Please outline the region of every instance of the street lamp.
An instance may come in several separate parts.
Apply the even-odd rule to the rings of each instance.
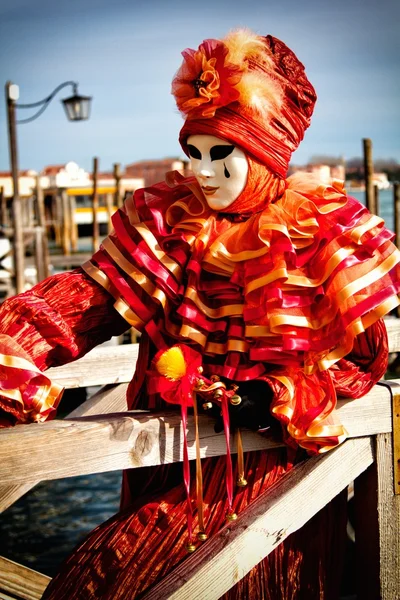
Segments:
[[[16,293],[22,292],[24,287],[24,246],[22,222],[22,212],[19,192],[16,123],[21,124],[33,121],[42,114],[56,94],[63,88],[71,85],[73,89],[73,95],[62,100],[68,119],[72,121],[85,120],[89,118],[91,97],[78,95],[78,84],[72,81],[68,81],[57,86],[49,96],[37,102],[28,104],[16,104],[19,97],[19,87],[11,82],[7,82],[5,87],[6,95],[10,160],[13,185],[13,219],[14,241],[14,264]],[[16,109],[36,108],[40,109],[32,116],[23,120],[16,121]]]

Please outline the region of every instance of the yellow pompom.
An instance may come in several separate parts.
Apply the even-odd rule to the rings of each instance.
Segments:
[[[178,347],[174,346],[163,353],[158,360],[155,366],[158,372],[169,379],[175,381],[181,379],[186,373],[187,366],[185,360],[182,350]]]

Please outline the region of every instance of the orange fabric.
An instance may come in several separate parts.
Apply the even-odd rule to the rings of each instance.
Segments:
[[[277,176],[265,168],[265,166],[248,156],[249,169],[248,176],[245,188],[239,196],[228,208],[224,209],[224,214],[236,214],[241,216],[256,213],[265,208],[266,204],[270,202],[274,202],[284,191],[285,187],[285,182]]]
[[[183,53],[184,60],[172,83],[172,90],[179,108],[187,120],[180,133],[180,144],[187,155],[187,138],[193,134],[210,134],[228,140],[244,149],[246,153],[260,162],[271,171],[282,178],[286,177],[291,154],[297,148],[310,122],[316,100],[315,90],[307,78],[303,65],[292,51],[281,41],[269,35],[264,38],[247,31],[232,33],[222,40],[204,40],[198,50],[186,49]]]

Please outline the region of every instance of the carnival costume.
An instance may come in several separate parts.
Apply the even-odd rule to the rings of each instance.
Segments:
[[[247,184],[235,201],[220,211],[211,208],[197,179],[169,173],[165,182],[137,192],[113,217],[113,230],[90,261],[72,273],[55,276],[3,304],[0,310],[3,353],[0,402],[2,423],[41,421],[53,415],[60,393],[43,372],[45,368],[70,361],[131,325],[142,333],[136,374],[127,391],[128,408],[161,409],[179,403],[186,431],[187,410],[197,409],[196,394],[214,401],[217,390],[229,447],[229,422],[235,419],[233,396],[256,395],[255,429],[278,422],[287,448],[247,453],[242,464],[221,457],[202,461],[204,497],[192,511],[193,486],[187,461],[183,472],[178,464],[125,473],[122,503],[123,511],[91,534],[72,554],[45,593],[44,599],[138,598],[184,558],[188,547],[194,549],[195,534],[212,536],[229,516],[243,510],[300,459],[299,448],[311,454],[329,451],[347,437],[335,415],[336,395],[354,398],[364,395],[384,374],[387,364],[387,339],[382,317],[398,305],[400,255],[383,221],[346,194],[340,181],[323,184],[305,173],[286,178],[289,161],[309,125],[316,97],[302,65],[290,49],[277,39],[237,30],[222,40],[205,40],[197,51],[187,50],[171,89],[186,120],[179,137],[183,148],[190,156],[190,135],[212,135],[241,149],[248,159]],[[226,594],[226,598],[336,598],[346,499],[342,494],[299,532],[291,536]],[[236,475],[242,485],[233,494],[232,483]],[[249,424],[245,413],[234,425]]]

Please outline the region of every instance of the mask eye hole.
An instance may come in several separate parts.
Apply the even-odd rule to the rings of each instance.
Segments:
[[[216,145],[211,148],[210,153],[211,161],[219,160],[224,159],[232,153],[235,147],[234,145]]]
[[[195,146],[188,144],[188,148],[190,157],[196,159],[201,159],[202,157],[201,153]]]

